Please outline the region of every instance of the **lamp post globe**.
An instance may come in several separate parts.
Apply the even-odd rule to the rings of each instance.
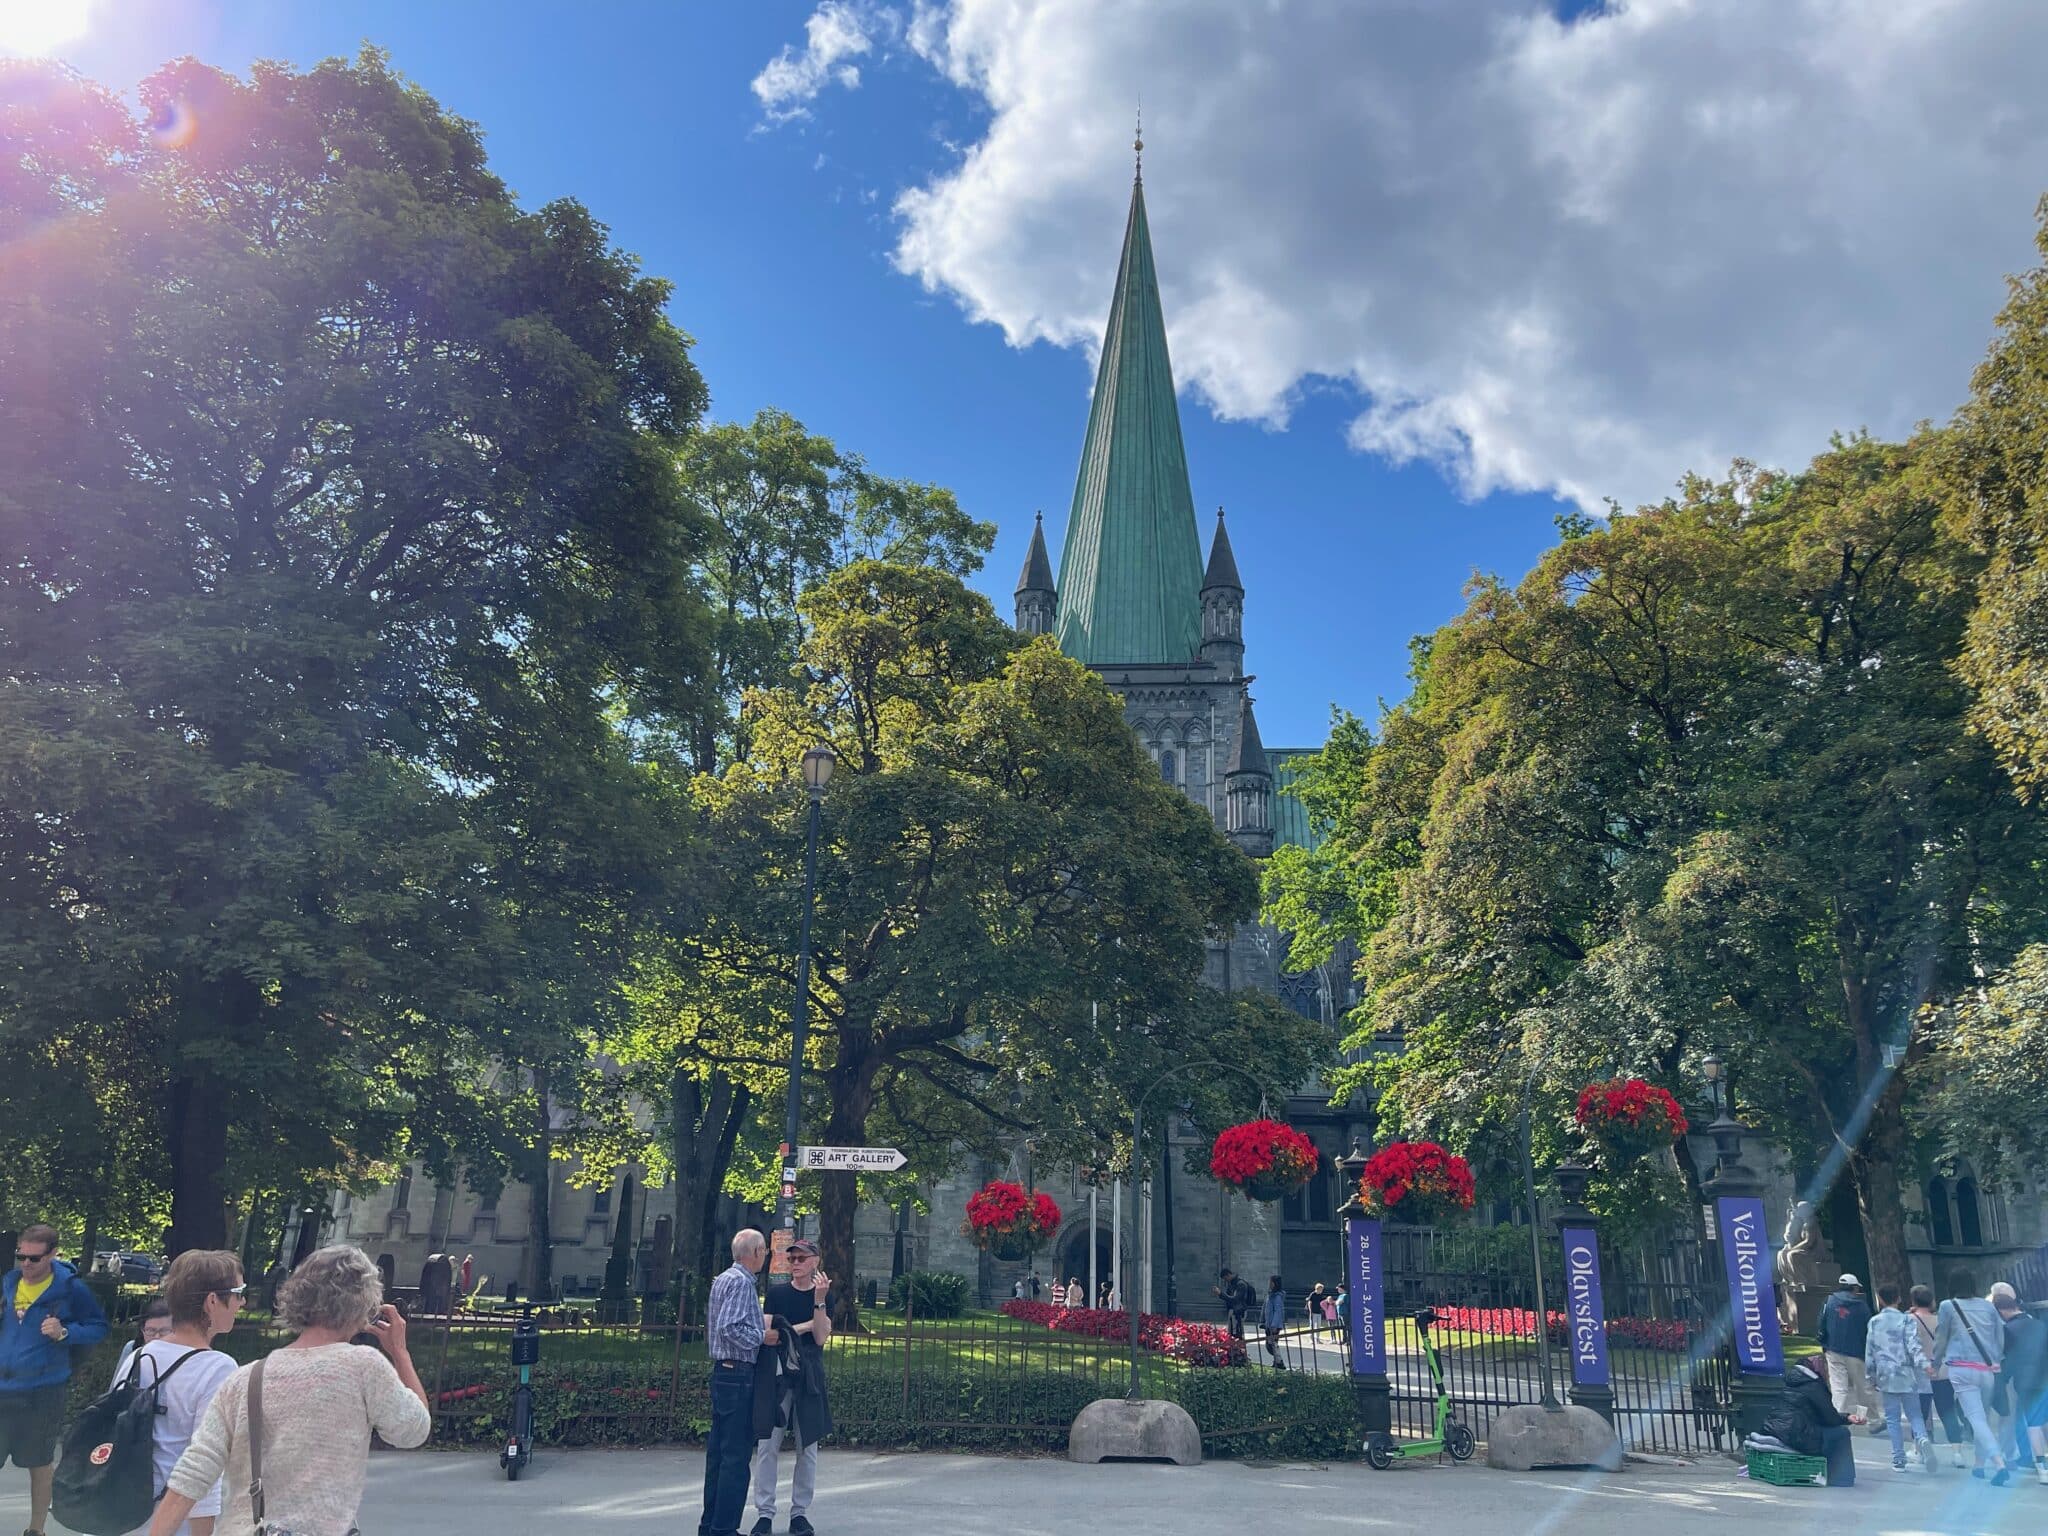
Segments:
[[[808,749],[803,755],[801,761],[801,772],[808,791],[813,800],[822,796],[836,765],[836,756],[829,746],[819,745]]]

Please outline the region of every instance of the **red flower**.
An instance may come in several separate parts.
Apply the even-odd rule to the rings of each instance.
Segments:
[[[1575,1110],[1575,1120],[1596,1142],[1625,1157],[1634,1157],[1673,1142],[1688,1133],[1689,1123],[1676,1098],[1666,1090],[1639,1078],[1618,1078],[1608,1082],[1587,1084],[1580,1093]]]
[[[1445,1206],[1469,1210],[1477,1193],[1468,1162],[1433,1142],[1393,1142],[1380,1149],[1367,1161],[1361,1179],[1361,1193],[1368,1206],[1390,1213],[1409,1201],[1410,1209]]]
[[[1299,1185],[1313,1176],[1318,1160],[1315,1146],[1305,1135],[1285,1124],[1267,1118],[1228,1127],[1218,1135],[1212,1148],[1211,1173],[1217,1179],[1241,1187],[1259,1179],[1271,1179],[1282,1184]]]
[[[1043,1191],[1030,1194],[1013,1181],[990,1181],[968,1200],[966,1208],[966,1231],[981,1240],[1019,1235],[1040,1241],[1055,1234],[1063,1216],[1056,1202]]]
[[[1195,1366],[1235,1366],[1246,1364],[1245,1344],[1219,1325],[1196,1323],[1158,1314],[1139,1313],[1139,1345]],[[1130,1314],[1124,1309],[1058,1308],[1043,1302],[1012,1300],[1000,1305],[1002,1314],[1052,1329],[1107,1341],[1126,1342],[1130,1335]]]

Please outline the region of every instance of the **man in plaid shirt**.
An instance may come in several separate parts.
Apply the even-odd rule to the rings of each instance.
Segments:
[[[707,1443],[703,1506],[698,1536],[736,1536],[749,1485],[749,1465],[754,1446],[752,1421],[755,1359],[762,1345],[780,1343],[775,1329],[766,1327],[754,1281],[767,1256],[767,1241],[757,1229],[742,1229],[732,1240],[733,1265],[714,1280],[708,1302],[707,1347],[711,1363],[712,1423]]]

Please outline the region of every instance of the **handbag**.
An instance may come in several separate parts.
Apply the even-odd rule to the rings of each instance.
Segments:
[[[251,1479],[249,1489],[251,1513],[255,1521],[255,1536],[296,1536],[289,1528],[265,1519],[261,1455],[263,1434],[261,1404],[261,1381],[265,1361],[258,1361],[251,1370],[247,1399]],[[347,1536],[360,1536],[358,1528],[352,1526]]]

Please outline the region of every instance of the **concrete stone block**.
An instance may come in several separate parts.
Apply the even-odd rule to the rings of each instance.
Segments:
[[[1624,1454],[1613,1428],[1594,1410],[1574,1405],[1555,1412],[1536,1405],[1516,1405],[1494,1416],[1488,1433],[1487,1464],[1502,1470],[1525,1471],[1540,1467],[1594,1467],[1608,1471],[1619,1471]]]
[[[1090,1465],[1109,1459],[1163,1460],[1182,1466],[1199,1465],[1203,1459],[1200,1434],[1190,1415],[1177,1404],[1164,1400],[1099,1399],[1085,1406],[1070,1427],[1069,1460]]]

